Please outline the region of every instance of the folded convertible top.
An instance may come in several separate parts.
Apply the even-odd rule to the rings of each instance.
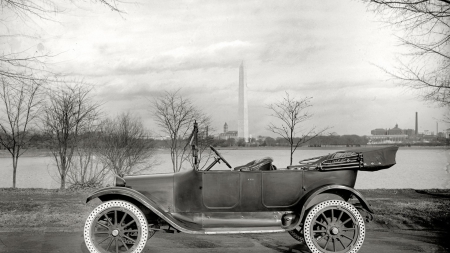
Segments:
[[[352,149],[351,150],[341,151],[323,156],[302,160],[300,162],[300,166],[302,169],[315,170],[330,170],[351,169],[355,169],[365,171],[375,171],[389,168],[396,164],[395,158],[398,147],[396,146],[390,146],[388,147],[376,147]]]

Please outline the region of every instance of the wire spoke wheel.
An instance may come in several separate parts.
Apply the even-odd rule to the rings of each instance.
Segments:
[[[320,203],[313,207],[305,219],[304,232],[305,241],[309,248],[314,253],[324,252],[327,253],[355,253],[360,249],[363,243],[365,235],[365,228],[364,221],[358,210],[352,205],[344,201],[338,200],[329,200]]]
[[[91,253],[137,253],[142,252],[147,240],[148,234],[148,227],[146,219],[141,210],[132,204],[128,202],[120,200],[116,200],[103,203],[94,209],[89,216],[86,221],[84,229],[84,237],[86,245]]]

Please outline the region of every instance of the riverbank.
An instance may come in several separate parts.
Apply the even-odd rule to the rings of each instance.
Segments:
[[[50,189],[22,189],[0,188],[0,231],[82,231],[87,215],[101,202],[96,199],[85,205],[86,198],[93,190],[62,191]],[[450,225],[450,190],[446,189],[415,190],[410,189],[377,189],[373,190],[359,190],[371,205],[375,212],[373,221],[367,224],[367,230],[389,230],[393,229],[410,230],[439,230],[446,231]]]
[[[320,147],[315,147],[301,146],[296,149],[299,150],[340,150],[353,149],[361,147],[370,147],[395,146],[395,144],[391,145],[387,144],[385,145],[362,145],[358,146],[354,145],[353,146],[339,145],[323,145]],[[233,146],[231,147],[216,147],[217,150],[290,150],[290,146],[263,146],[245,147]],[[48,157],[52,156],[51,150],[45,149],[37,149],[33,148],[25,151],[21,157]],[[432,146],[420,145],[414,146],[399,146],[400,149],[450,149],[450,146]],[[9,152],[5,150],[0,150],[0,158],[10,158],[11,156]],[[161,148],[157,151],[164,152],[170,152],[170,148]]]

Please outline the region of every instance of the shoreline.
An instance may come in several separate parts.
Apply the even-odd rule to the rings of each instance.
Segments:
[[[356,145],[351,146],[341,145],[325,145],[321,147],[298,147],[296,151],[305,150],[342,150],[359,148],[370,147],[377,147],[396,146],[394,145],[362,145],[358,146]],[[290,147],[286,146],[264,146],[252,147],[242,147],[234,146],[232,147],[216,147],[217,150],[290,150]],[[31,149],[26,151],[25,151],[21,157],[51,157],[52,155],[50,150],[46,149]],[[418,150],[422,149],[429,150],[436,150],[440,149],[444,150],[449,149],[450,151],[450,146],[399,146],[399,149],[413,149]],[[0,150],[0,158],[12,158],[9,152],[5,150]],[[155,150],[157,152],[165,152],[170,150],[167,148],[160,148]]]

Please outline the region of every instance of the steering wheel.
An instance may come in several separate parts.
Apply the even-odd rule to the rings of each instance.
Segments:
[[[214,153],[228,166],[231,170],[232,167],[221,155],[213,146],[210,146],[211,150],[215,152]]]

